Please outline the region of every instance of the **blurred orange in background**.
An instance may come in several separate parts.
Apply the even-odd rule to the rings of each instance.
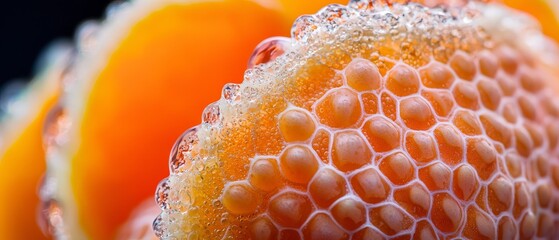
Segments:
[[[247,1],[200,2],[186,3],[182,1],[135,1],[106,21],[93,39],[94,44],[76,63],[74,84],[63,98],[67,116],[72,123],[68,133],[68,142],[60,147],[68,166],[53,171],[59,190],[55,197],[62,207],[66,234],[73,238],[110,239],[115,237],[118,229],[137,205],[152,195],[157,182],[168,170],[165,163],[170,147],[183,130],[197,121],[204,106],[219,97],[219,92],[212,96],[207,93],[220,88],[227,82],[240,81],[251,49],[262,39],[272,35],[283,34],[287,27],[278,13]]]
[[[91,40],[93,44],[78,59],[72,74],[75,79],[62,100],[66,116],[72,123],[68,131],[68,142],[59,147],[67,165],[48,170],[55,179],[58,189],[54,197],[62,208],[64,219],[63,233],[73,238],[109,239],[114,237],[134,209],[147,198],[151,198],[158,181],[168,173],[166,160],[175,139],[187,128],[199,122],[201,113],[205,106],[219,98],[219,91],[226,82],[240,82],[252,49],[263,39],[277,35],[288,35],[293,19],[276,8],[270,9],[251,1],[216,1],[187,2],[183,1],[139,1],[131,2],[107,20]],[[302,9],[311,13],[319,9]]]
[[[58,96],[61,80],[69,64],[72,53],[71,48],[66,44],[55,44],[46,51],[41,59],[43,65],[32,81],[24,91],[2,103],[7,109],[2,118],[0,128],[1,143],[0,148],[0,209],[0,239],[44,239],[45,237],[38,227],[36,218],[39,199],[37,195],[38,181],[45,171],[45,167],[42,138],[43,127],[48,111],[55,103]]]

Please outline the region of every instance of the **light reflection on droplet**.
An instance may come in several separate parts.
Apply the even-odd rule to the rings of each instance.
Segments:
[[[169,167],[171,173],[178,173],[183,172],[190,168],[192,164],[192,156],[191,152],[193,148],[198,142],[197,131],[197,126],[186,131],[178,138],[173,147],[170,154],[169,161]]]
[[[240,85],[238,84],[229,83],[224,86],[222,90],[222,97],[229,102],[234,102],[240,100]],[[250,67],[250,63],[249,61],[249,65]]]
[[[168,207],[168,203],[167,203],[169,196],[170,188],[168,178],[164,179],[158,184],[155,196],[155,200],[156,202],[162,210],[166,210]]]
[[[216,102],[217,103],[213,103],[207,106],[203,112],[202,118],[202,122],[205,124],[214,125],[218,124],[220,121],[220,111],[218,103]]]
[[[93,20],[89,20],[81,24],[76,32],[76,36],[75,37],[78,50],[82,52],[87,52],[92,50],[96,44],[96,36],[100,28],[99,24],[97,21]]]
[[[290,46],[291,42],[291,38],[281,37],[271,37],[261,42],[254,50],[249,60],[248,64],[248,68],[252,68],[257,65],[267,63],[284,54]]]

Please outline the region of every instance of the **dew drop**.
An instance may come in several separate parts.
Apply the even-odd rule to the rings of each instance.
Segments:
[[[319,11],[318,15],[319,15],[321,20],[323,21],[324,25],[328,31],[332,31],[343,22],[347,19],[348,15],[348,11],[346,7],[342,5],[338,4],[330,4]]]
[[[96,36],[99,31],[100,27],[100,23],[94,20],[90,20],[81,24],[76,32],[76,36],[75,37],[77,42],[77,46],[80,52],[88,52],[92,50],[96,44]]]
[[[169,182],[168,178],[164,178],[166,179],[161,180],[157,187],[157,189],[155,195],[155,200],[156,202],[162,210],[164,210],[168,209],[168,201],[170,189]]]
[[[53,196],[56,189],[56,185],[55,180],[54,178],[43,175],[39,180],[38,189],[37,194],[38,192],[38,195],[41,200],[45,200],[51,198],[51,196]]]
[[[317,21],[315,17],[311,15],[303,15],[296,19],[291,29],[291,36],[297,40],[298,41],[306,41],[311,32],[317,28],[317,24],[316,26]]]
[[[356,42],[360,41],[363,35],[363,31],[359,29],[355,30],[354,30],[351,35],[352,40]]]
[[[217,125],[220,121],[220,111],[219,104],[218,102],[214,102],[206,107],[204,111],[203,110],[202,121],[203,123],[212,126]]]
[[[249,86],[244,86],[241,90],[242,97],[246,99],[247,101],[251,102],[257,99],[258,95],[258,91],[256,88]]]
[[[362,10],[372,9],[374,0],[350,0],[349,4],[347,5],[351,8]]]
[[[166,233],[166,227],[162,218],[161,214],[157,216],[157,217],[153,222],[152,226],[155,234],[158,238],[162,238],[164,234],[165,231]]]
[[[222,90],[222,96],[226,101],[231,102],[237,101],[240,100],[240,85],[238,84],[229,83],[225,85]]]
[[[53,199],[49,199],[42,202],[42,205],[40,215],[38,219],[39,221],[39,225],[41,229],[45,234],[53,237],[56,239],[60,239],[64,240],[68,239],[68,237],[64,230],[63,213],[62,209],[57,201]]]
[[[385,18],[385,20],[391,27],[395,27],[399,24],[399,20],[398,17],[397,17],[393,14],[392,13],[388,13]]]
[[[68,141],[68,132],[71,126],[71,122],[67,116],[64,107],[58,104],[51,109],[46,118],[45,122],[43,126],[43,145],[45,150],[48,154],[52,149],[62,145]]]
[[[248,64],[248,68],[252,68],[257,65],[267,63],[282,55],[289,49],[291,42],[291,38],[281,37],[271,37],[261,42],[254,50],[249,60]]]
[[[184,132],[179,138],[178,138],[173,147],[169,159],[169,167],[171,173],[178,173],[186,171],[192,164],[192,158],[193,158],[191,153],[193,148],[198,142],[198,137],[197,135],[198,127],[194,127]]]

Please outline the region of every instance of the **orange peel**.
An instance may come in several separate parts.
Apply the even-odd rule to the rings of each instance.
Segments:
[[[201,124],[185,132],[171,151],[169,177],[160,182],[155,198],[163,211],[154,222],[154,231],[163,239],[187,238],[228,239],[339,239],[392,238],[407,239],[468,238],[477,239],[555,237],[559,208],[556,163],[559,135],[559,102],[551,60],[559,56],[554,42],[543,35],[535,21],[500,4],[476,2],[430,7],[408,1],[378,1],[356,0],[347,5],[329,5],[316,14],[299,18],[292,29],[292,38],[258,46],[253,55],[278,52],[269,48],[280,49],[283,54],[264,57],[245,73],[245,79],[241,85],[228,85],[220,100],[208,106],[204,112]],[[270,185],[262,185],[260,179],[269,179]]]
[[[225,1],[221,2],[201,1],[188,2],[180,1],[133,1],[115,11],[95,30],[84,41],[80,41],[81,53],[71,74],[73,78],[62,98],[62,107],[54,127],[61,121],[68,121],[65,132],[53,132],[68,140],[53,147],[53,158],[47,160],[60,163],[49,169],[49,176],[57,187],[45,201],[57,204],[52,213],[62,212],[63,221],[55,227],[55,234],[60,237],[106,239],[116,237],[119,228],[128,218],[134,208],[153,193],[151,189],[167,169],[156,161],[167,155],[166,146],[171,145],[183,127],[200,119],[191,113],[201,112],[206,104],[219,96],[206,93],[206,89],[219,89],[225,82],[242,80],[231,76],[242,76],[250,50],[260,39],[279,34],[286,28],[280,15],[276,12],[249,1]],[[131,176],[142,176],[141,181]],[[143,153],[137,149],[150,149]]]
[[[70,64],[73,53],[69,44],[60,42],[50,46],[40,59],[40,68],[30,84],[11,99],[4,99],[3,104],[6,110],[2,117],[0,128],[2,142],[0,148],[0,193],[4,196],[0,200],[0,239],[47,239],[37,223],[36,216],[42,214],[37,211],[39,204],[39,198],[37,190],[39,186],[39,182],[45,170],[44,154],[42,141],[43,125],[49,110],[55,103],[60,92],[59,87],[65,72]]]

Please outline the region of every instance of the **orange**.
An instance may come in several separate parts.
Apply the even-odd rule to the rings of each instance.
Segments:
[[[119,226],[128,218],[133,209],[149,195],[158,179],[168,171],[159,161],[164,160],[168,154],[165,146],[172,145],[178,133],[186,126],[196,121],[192,113],[202,111],[204,104],[218,98],[217,94],[207,94],[205,89],[218,89],[224,83],[241,80],[237,76],[241,76],[252,46],[267,36],[283,34],[282,29],[286,29],[278,14],[249,1],[202,2],[185,3],[178,1],[151,2],[147,1],[137,1],[105,21],[94,39],[95,44],[76,63],[74,86],[63,100],[66,116],[72,123],[67,135],[71,140],[60,147],[67,162],[67,172],[62,168],[53,170],[60,188],[56,199],[63,208],[65,233],[73,238],[111,239],[115,237]]]
[[[79,238],[107,239],[116,237],[120,227],[130,216],[132,210],[153,193],[152,189],[156,183],[169,170],[159,163],[168,156],[168,147],[185,127],[199,121],[199,114],[207,104],[218,99],[219,95],[207,93],[218,91],[225,82],[240,82],[253,46],[266,37],[288,34],[290,17],[282,15],[282,8],[268,9],[250,1],[199,2],[165,1],[156,3],[148,1],[135,1],[110,16],[90,38],[72,73],[74,77],[67,94],[63,95],[61,118],[71,122],[67,133],[61,133],[68,141],[57,147],[65,164],[48,169],[58,187],[52,199],[56,203],[57,215],[60,210],[64,220],[55,231],[55,235]]]
[[[53,106],[59,93],[59,86],[64,73],[70,62],[71,50],[67,44],[57,44],[50,47],[43,55],[41,60],[42,65],[30,84],[21,92],[8,101],[3,103],[8,110],[3,114],[0,127],[2,141],[0,149],[0,192],[3,197],[0,200],[0,239],[47,239],[41,231],[35,217],[40,214],[37,210],[39,206],[39,198],[38,194],[39,180],[44,173],[45,167],[43,148],[42,139],[43,125],[49,109]]]
[[[5,172],[2,177],[13,179],[26,178],[35,179],[29,181],[30,183],[37,180],[40,172],[44,171],[44,166],[42,154],[38,148],[33,148],[38,150],[25,153],[34,156],[33,161],[17,161],[11,160],[11,163],[2,165],[2,169],[0,171]],[[22,231],[22,229],[29,229],[29,224],[35,216],[35,212],[30,210],[25,212],[18,212],[18,221],[10,220],[10,224],[3,225],[10,229],[1,231],[9,236],[15,235],[21,237],[25,236],[32,239],[39,238],[36,231]],[[312,1],[321,4],[309,4],[305,8],[295,9],[292,7],[283,7],[280,5],[292,6],[295,1],[285,1],[281,4],[274,3],[269,5],[275,7],[279,12],[283,12],[283,18],[288,20],[284,22],[290,23],[294,20],[290,18],[295,17],[304,12],[313,12],[324,3],[329,2],[330,1]],[[15,145],[11,145],[7,148],[17,147],[23,145],[30,146],[39,142],[41,138],[41,134],[36,133],[32,134],[25,132],[26,136],[18,136],[23,140],[18,140],[19,143]],[[4,183],[6,189],[18,188],[21,192],[26,192],[27,196],[32,196],[29,194],[35,193],[36,189],[35,184],[17,185],[16,181],[6,180]],[[27,103],[28,107],[35,107],[35,105],[44,105],[44,111],[35,112],[38,115],[28,116],[28,118],[35,118],[40,119],[44,118],[44,113],[52,104],[54,97],[47,99],[35,99],[39,102]],[[37,163],[32,165],[37,168],[29,172],[27,176],[18,171],[12,171],[15,169],[20,169],[26,167],[32,163]],[[28,205],[35,209],[37,199],[34,194],[33,197],[25,198],[31,202],[29,203],[24,203],[17,201],[22,205]],[[94,45],[90,39],[89,39],[77,44],[85,48],[91,47],[88,45]],[[55,88],[55,84],[42,84],[42,86],[46,91],[50,91]],[[6,215],[1,216],[6,219],[13,219],[11,210],[9,211],[5,211]],[[51,209],[58,209],[55,211],[60,211],[57,205],[50,201],[46,201],[51,204]],[[189,41],[177,43],[182,40],[179,38],[172,44],[189,44]],[[91,29],[85,29],[86,34],[92,34],[91,30],[95,31],[95,26]],[[242,37],[249,39],[258,39],[250,34]],[[277,29],[273,31],[270,31],[274,34],[286,33]],[[108,182],[104,179],[105,175],[97,176],[100,181]],[[212,99],[208,98],[207,102],[201,102],[200,106],[210,103]],[[28,124],[38,124],[42,121],[34,121]],[[244,64],[239,64],[238,69],[243,69]],[[11,206],[11,202],[6,200],[6,206]],[[157,175],[161,173],[155,170],[152,174]],[[225,77],[220,77],[223,81],[227,81]],[[212,16],[206,16],[206,19],[210,19]],[[11,227],[14,224],[24,224]],[[146,58],[149,58],[149,54],[145,54]],[[217,83],[214,87],[220,87]],[[194,119],[198,119],[198,117],[194,115]],[[207,57],[212,58],[211,54]],[[24,191],[23,186],[27,187]],[[241,50],[242,49],[238,49],[240,54]],[[34,90],[37,91],[45,91],[43,90]],[[27,128],[27,126],[23,126],[23,128]],[[136,201],[136,199],[132,199],[132,201]],[[114,5],[118,8],[121,7]],[[179,61],[182,59],[176,59]],[[109,178],[111,176],[105,176]],[[38,221],[44,221],[43,219]],[[34,229],[35,224],[33,224]]]
[[[206,107],[201,124],[184,133],[171,151],[171,175],[162,181],[156,191],[156,200],[163,211],[153,224],[156,234],[164,239],[444,239],[509,239],[556,238],[559,212],[559,164],[556,160],[559,140],[559,99],[555,88],[548,87],[558,78],[549,71],[544,60],[558,54],[549,40],[547,50],[530,47],[534,38],[544,39],[538,27],[504,6],[473,3],[444,11],[410,3],[401,4],[377,1],[371,6],[365,1],[354,1],[348,6],[331,6],[315,15],[299,19],[295,24],[292,39],[275,40],[274,44],[260,45],[255,52],[262,54],[260,64],[245,72],[245,81],[239,85],[229,85],[230,91],[223,94],[221,100]]]

